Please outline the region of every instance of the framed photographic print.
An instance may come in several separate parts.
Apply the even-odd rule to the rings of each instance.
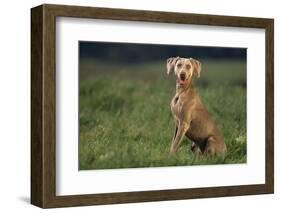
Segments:
[[[169,200],[274,193],[274,19],[177,13],[54,5],[42,5],[31,9],[31,115],[31,203],[43,208]]]

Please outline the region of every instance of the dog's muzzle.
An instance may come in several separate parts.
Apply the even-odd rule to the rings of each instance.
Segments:
[[[181,81],[184,81],[186,79],[186,75],[183,73],[181,73],[180,76],[179,76]]]

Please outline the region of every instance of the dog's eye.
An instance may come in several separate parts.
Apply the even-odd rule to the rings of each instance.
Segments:
[[[190,69],[191,67],[188,63],[186,66],[186,69]]]
[[[177,65],[178,68],[182,67],[182,65],[183,64],[179,63]]]

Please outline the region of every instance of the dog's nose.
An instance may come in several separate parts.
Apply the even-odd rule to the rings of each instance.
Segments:
[[[185,73],[180,73],[180,77],[183,81],[185,78]]]

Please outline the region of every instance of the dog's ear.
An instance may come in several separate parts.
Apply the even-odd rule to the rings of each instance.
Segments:
[[[193,69],[196,74],[197,78],[201,77],[200,76],[202,67],[200,62],[199,61],[192,58],[190,58],[191,64],[192,62]]]
[[[170,57],[172,58],[168,58],[167,61],[167,72],[168,76],[172,71],[174,71],[176,63],[180,57]]]

